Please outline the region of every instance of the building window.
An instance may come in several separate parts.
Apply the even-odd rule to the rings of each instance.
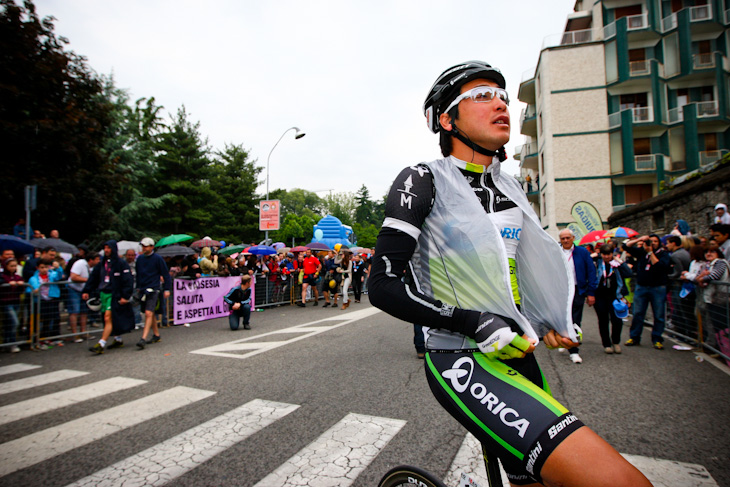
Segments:
[[[542,195],[542,217],[545,217],[547,214],[547,210],[546,197],[544,193]]]
[[[542,118],[542,113],[540,113],[538,117],[538,123],[539,135],[542,135],[542,127],[543,123]]]
[[[615,19],[617,20],[623,17],[638,15],[642,14],[642,7],[639,3],[639,5],[634,5],[615,9]]]
[[[625,199],[625,204],[629,205],[632,204],[636,204],[646,200],[653,197],[652,184],[635,184],[633,185],[627,185],[624,187]]]
[[[648,98],[647,93],[643,93],[639,93],[629,94],[620,95],[620,111],[631,108],[642,107],[648,107]]]
[[[665,226],[665,216],[664,211],[658,211],[660,212],[653,213],[652,216],[652,227],[655,229],[663,229]]]

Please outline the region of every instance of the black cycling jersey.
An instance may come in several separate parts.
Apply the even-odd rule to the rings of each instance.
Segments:
[[[434,203],[435,188],[431,172],[425,163],[405,168],[395,179],[387,198],[385,215],[386,219],[378,237],[372,270],[368,283],[369,288],[374,291],[370,294],[371,301],[375,298],[377,306],[392,315],[409,322],[422,323],[435,328],[442,328],[472,337],[481,312],[456,308],[419,293],[415,286],[410,286],[410,293],[442,310],[438,311],[410,297],[404,286],[412,284],[408,273],[410,259],[416,249],[417,239],[413,234],[414,228],[419,232]],[[503,194],[495,185],[491,174],[485,171],[481,173],[459,168],[488,214],[518,207],[515,203]],[[387,296],[387,302],[379,302],[378,286],[384,286],[382,295]]]

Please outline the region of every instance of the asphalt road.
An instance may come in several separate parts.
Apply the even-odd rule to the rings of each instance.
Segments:
[[[350,414],[400,421],[396,434],[386,440],[377,454],[355,477],[352,486],[373,486],[391,466],[403,463],[420,465],[444,478],[466,433],[431,397],[423,371],[423,361],[416,359],[410,326],[373,309],[366,300],[347,309],[280,307],[252,314],[252,331],[231,331],[224,319],[162,329],[162,341],[141,351],[134,346],[141,332],[126,335],[126,347],[97,356],[87,352],[88,344],[70,344],[45,351],[0,355],[0,369],[22,363],[41,367],[0,376],[0,408],[36,398],[49,409],[57,400],[46,396],[119,376],[147,382],[56,409],[41,411],[3,425],[0,432],[0,486],[64,486],[77,481],[258,399],[297,406],[276,421],[215,453],[211,447],[202,448],[211,454],[198,466],[167,483],[173,486],[228,485],[267,485],[277,469]],[[555,397],[623,453],[704,465],[720,487],[730,487],[730,374],[708,361],[696,362],[694,353],[667,349],[661,352],[646,346],[627,349],[620,355],[603,354],[592,309],[584,312],[585,341],[580,351],[585,363],[576,366],[563,354],[540,347],[535,351]],[[2,387],[63,369],[87,374],[14,392],[2,393]],[[16,453],[23,444],[35,453],[59,438],[69,422],[79,428],[60,444],[59,454],[28,461],[28,454]],[[191,403],[176,408],[168,396],[151,403],[145,398],[180,386],[207,392],[186,395]],[[106,434],[107,423],[131,421]],[[91,439],[78,446],[74,442],[87,433]],[[108,419],[114,407],[121,419]]]

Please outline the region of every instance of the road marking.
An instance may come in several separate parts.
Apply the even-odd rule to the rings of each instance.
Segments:
[[[16,364],[0,367],[0,376],[10,374],[31,370],[42,367],[41,366],[28,364],[18,363],[20,364]]]
[[[257,483],[255,487],[274,487],[297,486],[319,487],[330,486],[346,487],[350,485],[406,423],[406,421],[350,413],[317,439],[296,454],[276,470]]]
[[[620,454],[643,473],[652,483],[656,487],[719,487],[705,467],[701,465],[627,454]],[[475,437],[469,433],[464,440],[450,468],[444,481],[445,485],[459,485],[459,481],[461,472],[467,473],[480,485],[488,485],[486,478],[486,471],[482,457],[481,445]],[[505,474],[502,470],[502,478],[505,487],[510,487]]]
[[[487,475],[482,453],[481,445],[474,435],[467,433],[462,444],[451,465],[444,480],[445,485],[460,485],[461,474],[463,473],[470,477],[481,486],[488,486]],[[500,465],[500,470],[504,487],[510,487],[506,474]]]
[[[368,317],[380,312],[377,308],[372,307],[353,312],[344,313],[337,316],[311,322],[267,333],[244,339],[229,342],[192,351],[190,353],[197,354],[244,359],[323,333]],[[275,338],[280,334],[283,340],[265,341],[264,338]],[[336,322],[335,324],[324,326],[311,326],[328,322]],[[289,338],[285,337],[286,334],[295,336]],[[244,351],[248,353],[230,353]]]
[[[718,485],[704,466],[698,464],[694,464],[621,453],[623,456],[646,476],[652,483],[656,487],[718,487]]]
[[[4,443],[0,447],[0,477],[28,467],[125,429],[213,395],[215,392],[179,386],[155,394],[108,409]]]
[[[17,380],[12,381],[0,384],[0,395],[16,392],[22,390],[38,387],[60,381],[87,375],[90,373],[86,372],[65,369],[57,371]]]
[[[0,425],[37,415],[95,398],[114,392],[123,390],[143,384],[148,381],[119,377],[115,377],[86,385],[8,405],[0,408]]]
[[[89,476],[69,485],[71,487],[104,485],[106,487],[128,485],[161,486],[195,468],[201,464],[267,426],[296,410],[300,406],[257,399],[211,420]]]

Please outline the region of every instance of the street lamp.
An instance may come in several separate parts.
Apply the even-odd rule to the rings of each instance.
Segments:
[[[267,162],[266,185],[266,200],[269,201],[269,164],[271,155],[278,144],[283,138],[285,134],[291,130],[295,130],[295,140],[304,137],[306,134],[300,131],[299,127],[291,127],[284,131],[281,136],[274,145],[271,150],[267,158]],[[268,229],[265,232],[265,240],[268,241]]]

